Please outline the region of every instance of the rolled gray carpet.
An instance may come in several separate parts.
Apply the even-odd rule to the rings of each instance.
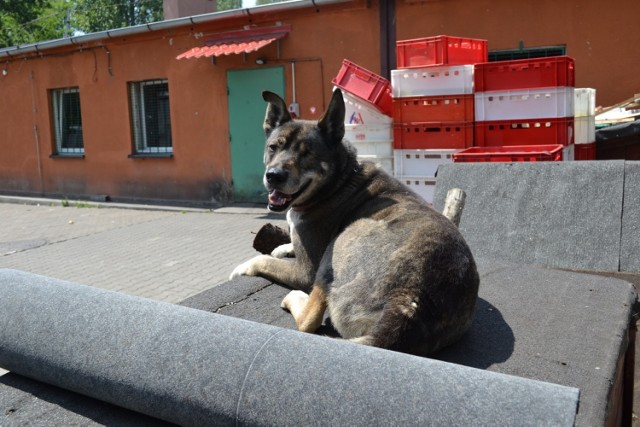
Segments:
[[[178,306],[125,295],[8,269],[0,269],[0,366],[12,372],[181,425],[408,425],[574,425],[579,393],[577,389],[515,377],[348,343]]]

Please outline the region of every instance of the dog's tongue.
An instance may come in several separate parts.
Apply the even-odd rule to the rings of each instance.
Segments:
[[[291,197],[283,193],[276,190],[274,190],[269,193],[269,201],[271,205],[277,206],[281,206],[287,203],[291,198]]]

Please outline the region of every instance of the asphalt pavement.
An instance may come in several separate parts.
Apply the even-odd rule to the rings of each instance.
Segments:
[[[155,300],[176,303],[224,282],[236,265],[257,254],[252,245],[254,235],[267,221],[280,226],[287,224],[283,216],[268,213],[266,206],[230,207],[213,210],[139,205],[115,205],[107,203],[77,202],[63,202],[54,200],[0,197],[0,268],[10,268]]]

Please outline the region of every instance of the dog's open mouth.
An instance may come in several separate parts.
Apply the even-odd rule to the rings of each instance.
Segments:
[[[291,194],[287,194],[280,191],[274,189],[269,191],[269,202],[268,206],[269,210],[276,212],[280,212],[285,210],[290,207],[297,197],[305,191],[310,184],[310,182],[308,182],[302,186],[300,190],[295,193]]]
[[[288,195],[279,191],[275,190],[271,190],[269,193],[269,209],[273,211],[281,211],[287,208],[293,199],[293,195]]]

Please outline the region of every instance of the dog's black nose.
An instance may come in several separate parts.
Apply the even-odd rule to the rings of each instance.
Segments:
[[[271,168],[266,171],[265,176],[268,183],[273,184],[278,184],[283,183],[287,180],[288,176],[288,171],[278,168]]]

